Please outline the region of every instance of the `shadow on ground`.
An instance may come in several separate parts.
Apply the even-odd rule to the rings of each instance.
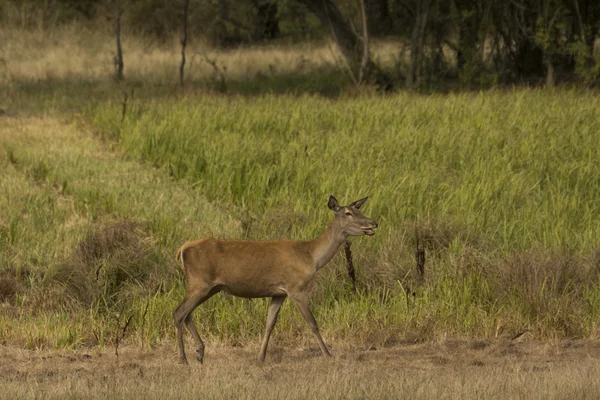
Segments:
[[[184,89],[176,82],[148,82],[140,80],[126,80],[118,83],[110,79],[98,80],[76,80],[62,79],[24,80],[14,81],[0,88],[0,115],[11,116],[39,115],[49,112],[80,112],[96,103],[107,101],[123,102],[124,99],[158,100],[178,97],[186,95],[205,95],[258,96],[269,94],[289,95],[293,96],[312,95],[334,98],[338,97],[348,88],[354,87],[351,81],[343,72],[331,69],[324,69],[307,74],[292,74],[262,75],[249,79],[228,79],[224,81],[214,78],[198,81],[186,82]]]

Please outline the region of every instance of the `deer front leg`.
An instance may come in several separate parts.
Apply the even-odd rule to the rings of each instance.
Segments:
[[[263,362],[265,360],[269,339],[275,324],[281,307],[287,296],[277,296],[272,298],[269,306],[266,324],[266,329],[264,337],[262,342],[261,349],[259,355],[259,361]]]
[[[326,346],[320,334],[318,326],[316,321],[309,307],[309,303],[308,296],[304,294],[298,294],[300,295],[290,296],[305,320],[308,324],[310,326],[311,330],[316,337],[323,355],[328,357],[332,357]]]

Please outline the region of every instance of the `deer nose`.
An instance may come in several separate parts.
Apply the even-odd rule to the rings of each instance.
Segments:
[[[376,221],[372,221],[373,223],[374,228],[378,228],[378,222]]]

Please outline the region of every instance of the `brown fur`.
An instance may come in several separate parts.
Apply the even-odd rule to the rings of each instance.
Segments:
[[[265,333],[259,359],[264,360],[270,334],[276,321],[279,310],[285,299],[290,296],[315,335],[324,355],[330,355],[319,333],[317,324],[310,310],[308,292],[315,278],[317,270],[324,266],[335,254],[342,243],[350,236],[374,235],[373,229],[377,227],[377,223],[361,214],[359,209],[366,199],[362,199],[345,207],[340,206],[332,195],[329,201],[329,208],[335,213],[335,217],[320,237],[310,241],[281,240],[277,241],[225,240],[209,238],[186,243],[177,250],[176,257],[180,262],[186,277],[186,295],[182,303],[174,312],[180,363],[187,363],[183,344],[182,327],[184,321],[200,347],[196,349],[198,361],[203,362],[204,345],[191,319],[191,313],[199,305],[218,292],[223,291],[239,297],[250,298],[271,297]]]

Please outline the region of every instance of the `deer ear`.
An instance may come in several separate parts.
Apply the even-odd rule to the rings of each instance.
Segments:
[[[368,196],[364,198],[363,198],[352,203],[348,206],[356,209],[360,209],[360,208],[363,204],[368,198]]]
[[[335,212],[339,211],[340,207],[338,202],[333,195],[330,195],[328,203],[329,210],[330,209]]]

